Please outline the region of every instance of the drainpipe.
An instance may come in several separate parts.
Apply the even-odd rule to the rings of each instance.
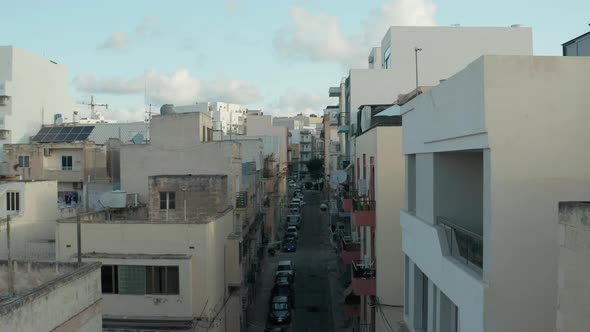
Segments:
[[[14,292],[14,281],[13,268],[13,264],[11,256],[10,235],[10,215],[7,215],[6,225],[7,247],[7,257],[8,279],[8,292],[11,294],[15,293]]]

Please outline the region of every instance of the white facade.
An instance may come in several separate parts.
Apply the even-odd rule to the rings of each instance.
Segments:
[[[74,216],[76,212],[75,208],[59,208],[57,200],[58,196],[58,188],[57,181],[8,181],[0,184],[0,234],[0,255],[3,259],[7,259],[6,218],[10,217],[11,258],[29,261],[55,261],[55,239],[56,219]]]
[[[68,114],[75,109],[73,101],[67,95],[68,79],[65,66],[12,46],[0,46],[0,150],[3,144],[12,143],[28,143],[30,137],[36,134],[43,123],[53,123],[54,114]]]
[[[176,106],[175,110],[180,113],[201,112],[207,113],[211,116],[214,130],[221,130],[224,135],[243,135],[244,133],[245,120],[247,115],[247,110],[238,104],[226,103],[217,101],[215,102],[203,102],[192,105]]]
[[[403,147],[407,160],[407,210],[401,212],[402,240],[403,250],[406,255],[406,320],[413,330],[462,331],[555,331],[556,323],[558,245],[557,240],[556,205],[562,200],[582,200],[590,194],[590,158],[581,152],[590,136],[584,125],[590,120],[586,85],[590,85],[590,59],[577,57],[483,56],[446,81],[419,96],[402,107],[404,128]]]

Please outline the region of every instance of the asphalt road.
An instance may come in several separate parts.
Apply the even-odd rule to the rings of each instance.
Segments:
[[[328,223],[325,215],[319,211],[319,193],[315,191],[304,191],[306,205],[302,209],[302,226],[298,233],[299,237],[297,251],[293,253],[278,252],[275,256],[266,259],[262,274],[261,285],[257,292],[255,301],[250,310],[248,331],[263,331],[268,315],[268,302],[274,281],[274,275],[278,261],[283,260],[293,260],[295,265],[295,307],[292,313],[292,323],[288,326],[282,326],[286,331],[307,332],[334,332],[334,321],[332,311],[332,296],[328,266],[333,263],[334,257],[330,244]]]

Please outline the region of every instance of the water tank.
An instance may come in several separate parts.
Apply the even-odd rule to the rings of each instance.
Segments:
[[[80,116],[79,111],[73,111],[73,123],[79,123],[80,119]]]
[[[63,117],[61,113],[58,113],[54,114],[54,124],[59,125],[61,125],[63,122]]]
[[[161,106],[160,110],[160,114],[163,115],[176,113],[175,109],[173,104],[165,104]]]
[[[106,193],[101,196],[100,203],[106,208],[125,208],[126,206],[127,195],[126,191],[120,190],[115,190]]]

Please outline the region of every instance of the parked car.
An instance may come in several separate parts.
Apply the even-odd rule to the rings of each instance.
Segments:
[[[276,274],[277,276],[282,274],[290,276],[292,278],[294,278],[295,271],[294,270],[294,265],[292,261],[290,260],[287,260],[283,261],[279,261],[278,264]]]
[[[296,188],[297,186],[296,182],[294,181],[290,181],[289,183],[289,187]]]
[[[298,207],[291,207],[290,209],[289,207],[289,212],[287,213],[292,214],[300,214],[300,208]]]
[[[286,241],[283,246],[283,251],[286,252],[295,252],[297,249],[297,242],[294,240],[290,240],[292,241]]]
[[[293,198],[291,202],[291,204],[295,204],[294,203],[299,205],[300,206],[304,205],[304,203],[302,199],[298,198]]]
[[[292,214],[287,216],[287,226],[293,226],[297,227],[298,231],[301,227],[301,215],[297,214]]]
[[[269,318],[272,323],[281,324],[286,324],[290,323],[291,319],[291,307],[289,299],[287,296],[274,296],[271,301],[269,313]]]
[[[291,285],[293,284],[293,280],[292,276],[284,274],[280,275],[277,275],[275,278],[275,285]]]
[[[297,240],[297,236],[296,238],[295,234],[289,233],[285,234],[285,235],[283,239],[283,243],[290,242],[296,242]]]
[[[291,307],[294,307],[294,299],[295,293],[293,288],[291,284],[287,283],[285,284],[275,284],[271,292],[271,299],[276,296],[287,296],[289,300]]]
[[[297,227],[295,226],[288,226],[286,232],[286,234],[292,234],[296,237],[294,238],[298,238],[298,236]]]

